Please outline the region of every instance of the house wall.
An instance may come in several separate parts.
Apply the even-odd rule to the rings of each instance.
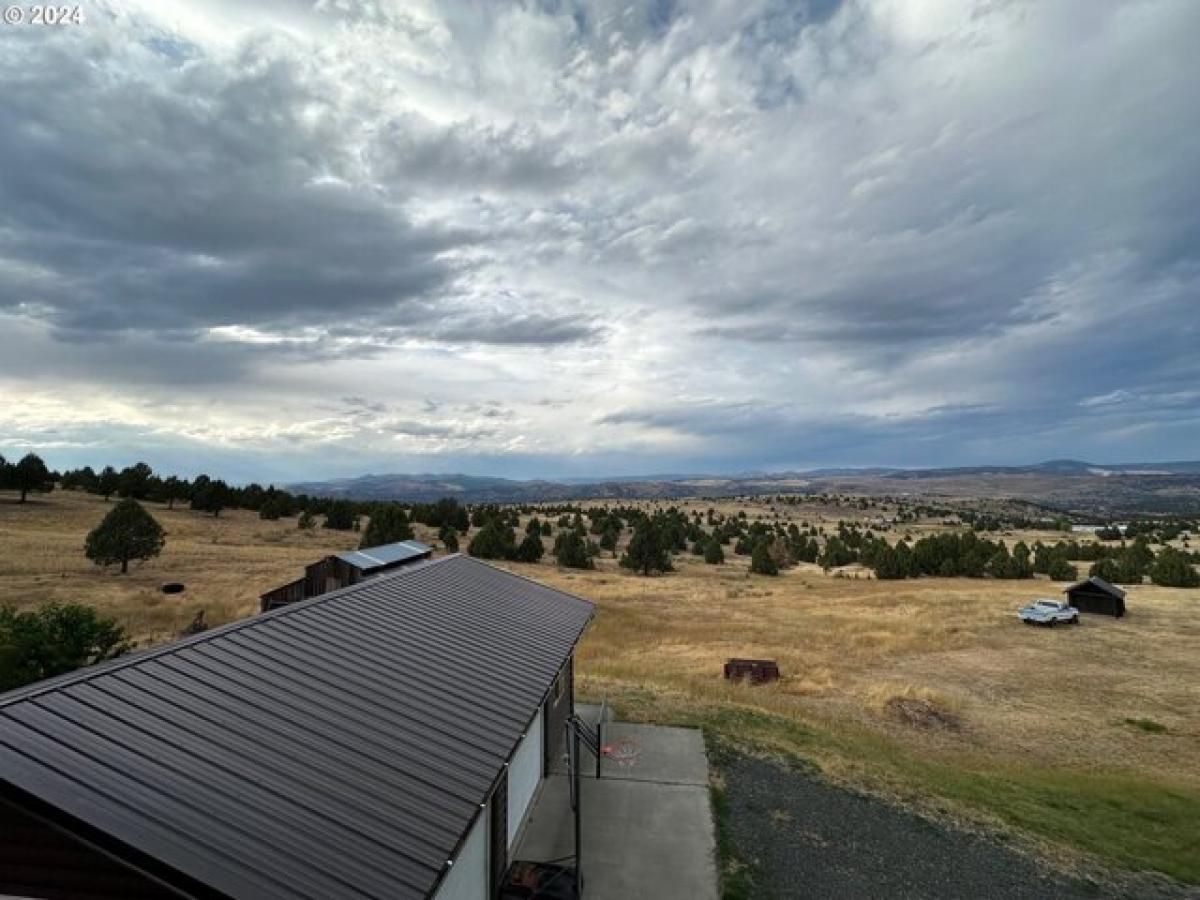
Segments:
[[[564,740],[564,728],[566,720],[573,713],[573,656],[563,666],[546,702],[544,746],[545,756],[544,772],[554,771],[565,749]]]
[[[434,895],[434,900],[489,900],[489,852],[488,827],[491,817],[486,805],[478,815],[452,866]]]
[[[510,849],[515,842],[543,775],[544,753],[543,749],[544,711],[539,709],[510,761],[507,776],[508,811],[507,822],[507,842]]]

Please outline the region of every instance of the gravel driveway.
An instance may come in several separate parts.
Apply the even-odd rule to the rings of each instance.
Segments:
[[[834,787],[806,773],[754,758],[732,757],[720,767],[727,786],[729,830],[739,858],[752,866],[756,898],[836,898],[840,900],[896,900],[903,898],[943,900],[1093,900],[1120,897],[1159,898],[1196,896],[1156,884],[1142,884],[1128,891],[1067,878],[1039,867],[1034,860],[994,840],[930,821],[877,800]]]

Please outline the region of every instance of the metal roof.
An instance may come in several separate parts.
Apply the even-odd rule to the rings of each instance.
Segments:
[[[426,555],[432,552],[432,547],[414,540],[408,540],[365,549],[341,552],[334,555],[364,572],[399,563]]]
[[[1085,580],[1072,585],[1064,589],[1064,593],[1082,588],[1095,587],[1117,598],[1122,599],[1126,598],[1126,592],[1108,582],[1104,579],[1097,576],[1091,576]]]
[[[0,790],[49,805],[68,826],[95,830],[181,876],[179,884],[199,884],[233,898],[424,898],[430,893],[593,612],[591,603],[464,556],[451,556],[415,565],[157,649],[0,695]]]

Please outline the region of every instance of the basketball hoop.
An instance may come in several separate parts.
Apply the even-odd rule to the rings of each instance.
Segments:
[[[636,741],[629,739],[624,739],[611,744],[605,744],[602,748],[602,755],[612,760],[621,767],[628,767],[634,764],[640,752],[640,748]]]

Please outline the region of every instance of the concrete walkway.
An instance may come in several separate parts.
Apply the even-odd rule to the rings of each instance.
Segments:
[[[701,735],[697,730],[607,722],[603,741],[613,755],[602,760],[601,779],[594,778],[594,759],[583,749],[582,807],[584,900],[714,900],[718,897],[714,831],[709,797],[707,760]],[[538,861],[562,860],[573,855],[574,825],[569,803],[569,782],[565,773],[548,775],[515,850],[514,858]]]

